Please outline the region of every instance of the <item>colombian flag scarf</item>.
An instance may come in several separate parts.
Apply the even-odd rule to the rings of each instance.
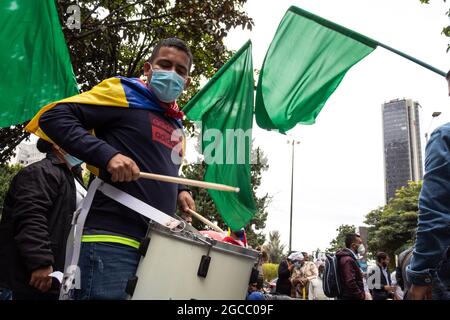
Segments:
[[[184,115],[175,102],[171,104],[165,103],[158,100],[154,93],[151,92],[143,81],[137,78],[128,78],[117,76],[105,80],[88,91],[65,99],[50,103],[42,108],[33,118],[25,128],[26,131],[33,133],[47,141],[52,142],[50,138],[45,134],[39,126],[39,120],[42,114],[60,104],[67,103],[74,103],[114,107],[120,107],[134,109],[143,109],[152,111],[163,112],[167,117],[175,119],[179,126],[182,127],[181,120]]]
[[[135,109],[141,109],[163,113],[168,117],[174,119],[180,128],[182,128],[181,120],[184,115],[180,110],[176,102],[170,104],[159,101],[156,96],[147,86],[143,81],[137,78],[128,78],[117,76],[105,80],[88,91],[65,99],[50,103],[42,108],[33,118],[25,128],[26,131],[33,133],[39,137],[52,143],[53,142],[44,132],[39,126],[39,120],[42,114],[60,104],[69,103],[73,103]],[[185,147],[185,139],[183,139],[183,156]],[[92,173],[98,171],[93,168]]]

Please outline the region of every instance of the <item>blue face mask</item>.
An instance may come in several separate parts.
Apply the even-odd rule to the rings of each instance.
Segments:
[[[168,103],[175,101],[181,94],[183,92],[185,84],[185,79],[173,71],[157,70],[153,70],[152,77],[151,76],[150,86],[152,90],[160,101]]]
[[[64,158],[66,162],[70,167],[71,168],[81,164],[83,161],[69,154],[64,154]]]

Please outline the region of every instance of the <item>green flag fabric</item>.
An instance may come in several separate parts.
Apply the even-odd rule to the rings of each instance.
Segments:
[[[256,212],[256,207],[252,192],[250,169],[251,133],[253,117],[254,93],[254,85],[251,42],[249,41],[233,56],[189,102],[183,109],[189,119],[202,122],[202,152],[207,166],[204,178],[205,181],[219,183],[239,187],[241,192],[236,193],[208,190],[220,214],[226,223],[233,231],[243,227],[249,222]]]
[[[78,93],[76,82],[72,68],[68,51],[59,21],[57,11],[54,0],[0,0],[0,69],[2,73],[0,80],[0,95],[2,99],[2,106],[0,110],[0,128],[21,123],[32,118],[43,106],[49,103]]]
[[[376,48],[378,42],[296,7],[290,7],[279,26],[266,55],[260,74],[257,88],[255,109],[257,125],[265,129],[277,129],[283,133],[292,128],[297,124],[313,124],[327,100],[339,85],[346,73],[351,67],[370,53]]]

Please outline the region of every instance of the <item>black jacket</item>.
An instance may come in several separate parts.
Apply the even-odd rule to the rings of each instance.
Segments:
[[[292,287],[290,278],[291,276],[291,272],[288,267],[288,263],[287,260],[283,260],[279,265],[278,272],[278,277],[276,285],[276,292],[282,294],[286,295],[291,296],[291,291]]]
[[[70,229],[72,216],[76,206],[76,195],[73,175],[64,163],[60,163],[57,157],[48,153],[46,158],[22,169],[13,179],[5,198],[2,219],[0,223],[0,256],[1,266],[0,274],[14,292],[23,295],[30,295],[37,294],[42,295],[39,291],[28,285],[33,270],[52,265],[54,271],[63,271],[64,265],[66,241]],[[53,293],[57,293],[56,288]]]

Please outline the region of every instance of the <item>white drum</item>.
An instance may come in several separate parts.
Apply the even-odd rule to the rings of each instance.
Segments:
[[[197,232],[184,231],[180,233],[169,231],[165,228],[157,225],[151,225],[147,234],[148,244],[147,250],[143,250],[143,256],[137,269],[136,278],[130,280],[127,290],[132,300],[173,299],[179,300],[192,299],[213,300],[217,299],[230,300],[236,300],[245,299],[252,269],[259,257],[259,253],[253,250],[240,247],[206,238]],[[207,265],[209,259],[209,265],[199,269],[201,263]]]

